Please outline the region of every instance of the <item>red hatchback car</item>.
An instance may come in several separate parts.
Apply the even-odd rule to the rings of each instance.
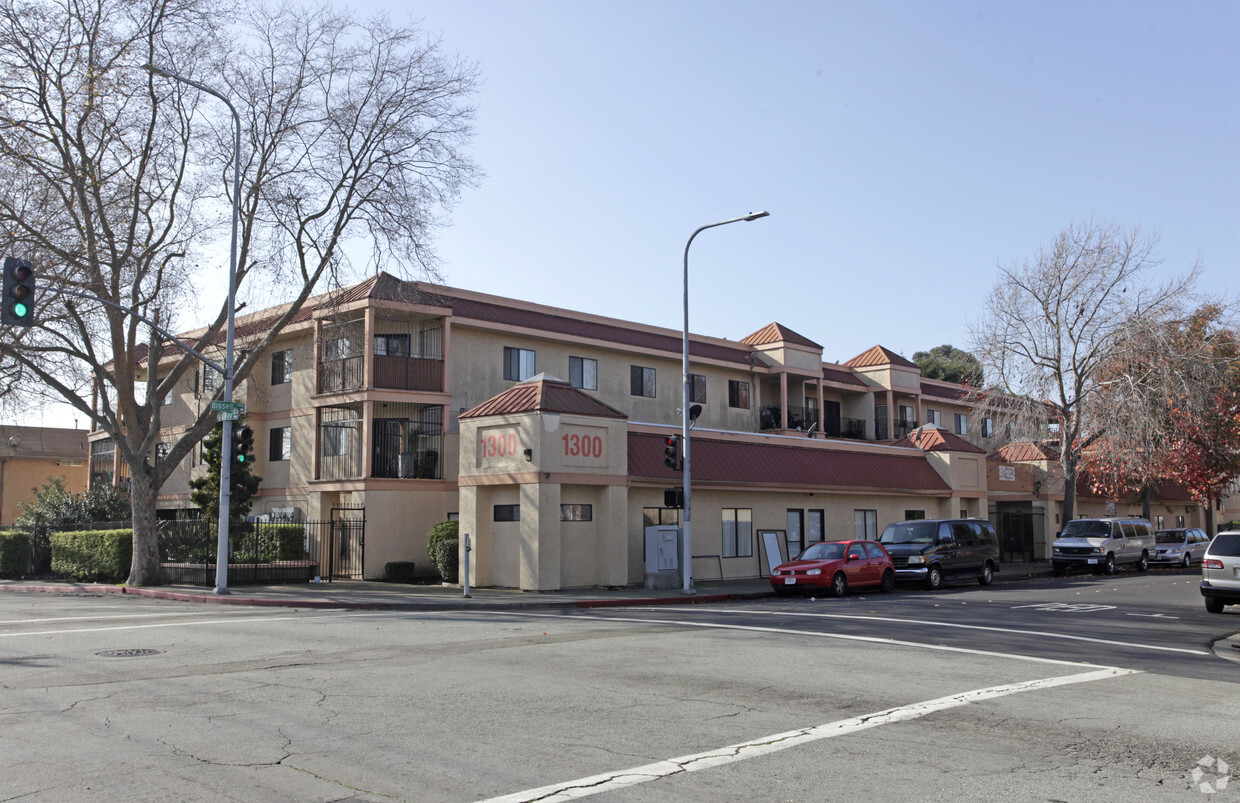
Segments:
[[[851,587],[876,587],[885,594],[894,591],[895,575],[891,557],[880,543],[873,541],[833,541],[816,543],[806,548],[797,559],[779,565],[772,570],[770,581],[775,592],[780,595],[808,589],[825,590],[832,596],[841,596]]]

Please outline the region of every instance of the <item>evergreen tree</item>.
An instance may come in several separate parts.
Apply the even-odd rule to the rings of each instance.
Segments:
[[[209,520],[217,520],[219,515],[220,469],[222,427],[218,424],[203,440],[202,458],[208,472],[204,475],[190,480],[191,500],[201,511],[203,517]],[[262,478],[253,473],[253,460],[237,464],[234,454],[230,477],[230,487],[229,516],[230,522],[239,522],[245,519],[252,507],[252,498],[257,492]],[[234,431],[245,423],[241,420],[234,421]]]

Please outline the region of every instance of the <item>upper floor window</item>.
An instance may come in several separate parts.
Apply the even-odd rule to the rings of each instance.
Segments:
[[[352,350],[350,341],[347,336],[342,336],[325,341],[324,346],[324,360],[342,360],[352,356]]]
[[[954,432],[960,435],[967,435],[968,431],[967,420],[967,414],[959,413],[954,414],[955,427]]]
[[[598,390],[597,380],[598,364],[596,359],[569,356],[569,376],[571,387],[590,390]]]
[[[994,423],[992,418],[983,418],[981,426],[981,433],[983,438],[991,438],[994,434]]]
[[[292,349],[278,351],[273,353],[271,359],[271,385],[276,385],[291,382],[291,377],[293,361],[293,353]]]
[[[507,380],[523,381],[535,375],[535,352],[532,350],[508,347],[503,348],[504,373],[503,378]]]
[[[750,386],[748,382],[735,380],[729,380],[729,406],[734,408],[747,409],[750,407]]]
[[[376,356],[387,356],[410,357],[410,336],[407,332],[403,334],[380,334],[374,336],[374,352]]]
[[[202,391],[206,394],[212,394],[222,386],[223,382],[222,374],[209,366],[204,366],[202,376]]]
[[[706,387],[706,379],[705,375],[689,374],[690,402],[702,404],[706,402],[707,398]]]
[[[269,461],[274,462],[291,460],[291,427],[286,426],[269,429]]]
[[[631,388],[631,395],[653,398],[656,396],[656,369],[637,366],[631,366],[630,382]]]
[[[913,407],[899,404],[898,409],[899,422],[910,423],[915,421]]]
[[[170,449],[170,443],[162,442],[155,445],[155,460],[157,464],[166,459]]]
[[[925,413],[926,415],[926,423],[941,427],[941,412],[938,410],[930,409],[926,409]]]

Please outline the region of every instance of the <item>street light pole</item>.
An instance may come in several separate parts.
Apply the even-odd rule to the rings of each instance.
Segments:
[[[233,400],[235,365],[235,313],[240,184],[241,121],[237,111],[227,96],[203,84],[176,74],[164,68],[149,63],[141,66],[148,72],[186,84],[214,96],[226,104],[233,117],[235,132],[233,160],[234,171],[229,275],[227,307],[226,354],[224,377],[224,402],[231,404]],[[220,493],[218,527],[216,587],[213,592],[218,595],[228,595],[229,522],[230,516],[232,446],[232,419],[226,416],[222,422],[219,475],[220,479]]]
[[[695,230],[686,243],[684,254],[683,287],[683,313],[684,319],[682,343],[682,368],[683,376],[682,423],[683,501],[684,514],[682,555],[683,569],[683,594],[695,594],[692,583],[691,562],[692,552],[691,527],[691,461],[690,457],[691,397],[689,351],[689,248],[698,234],[707,229],[738,222],[755,220],[770,215],[766,210],[735,218],[705,225]]]

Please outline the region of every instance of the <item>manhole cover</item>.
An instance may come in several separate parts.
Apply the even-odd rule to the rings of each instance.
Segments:
[[[163,654],[164,651],[156,649],[118,649],[97,653],[98,656],[103,657],[116,658],[139,657]]]

